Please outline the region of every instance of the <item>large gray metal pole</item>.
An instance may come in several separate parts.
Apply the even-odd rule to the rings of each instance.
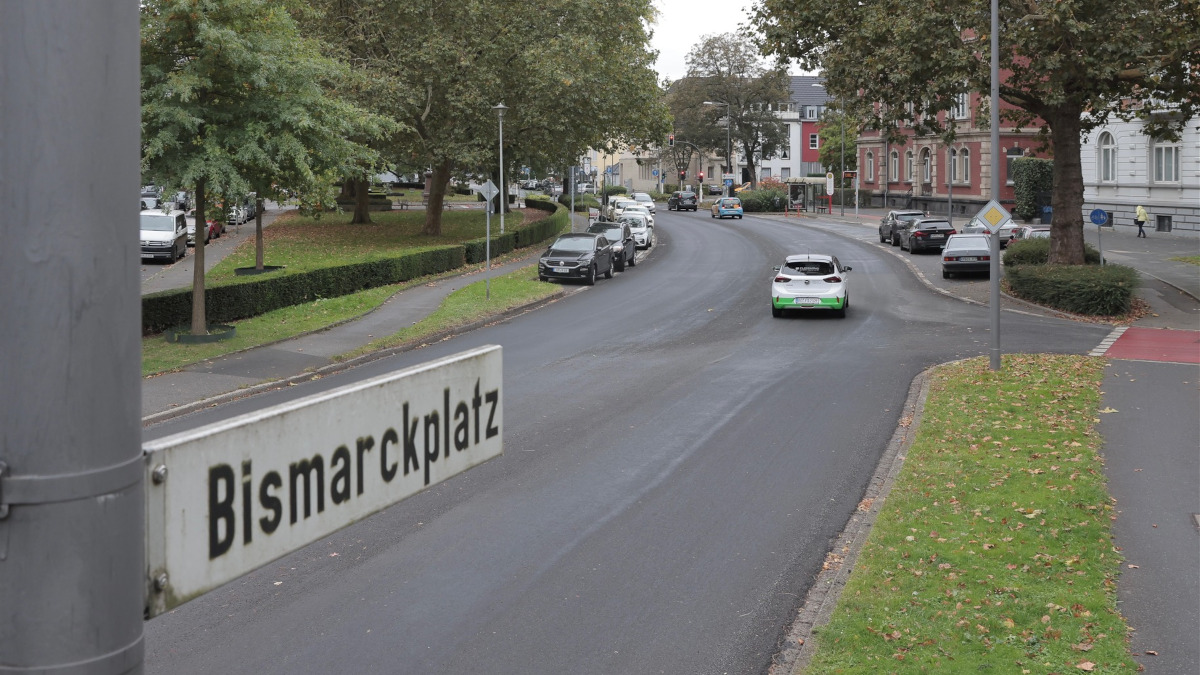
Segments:
[[[1000,173],[999,108],[1000,104],[999,89],[999,40],[998,0],[991,0],[991,25],[990,46],[991,50],[990,131],[991,153],[991,197],[999,203],[1000,197]],[[1000,292],[999,288],[1000,262],[999,227],[995,227],[990,240],[990,329],[991,333],[990,356],[990,370],[999,370],[1001,366],[1000,337]]]
[[[128,0],[4,0],[0,28],[0,234],[0,370],[0,520],[0,673],[141,673],[143,660],[144,562],[144,496],[141,445],[139,244],[135,195],[139,185],[139,5]]]

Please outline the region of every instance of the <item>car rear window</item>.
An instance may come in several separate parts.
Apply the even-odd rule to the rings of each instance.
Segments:
[[[831,262],[825,261],[792,261],[785,264],[784,271],[792,274],[809,275],[826,275],[833,274],[833,266]]]
[[[968,236],[958,235],[949,239],[944,250],[948,251],[962,249],[985,249],[989,248],[989,241],[986,236],[978,235],[972,235]]]

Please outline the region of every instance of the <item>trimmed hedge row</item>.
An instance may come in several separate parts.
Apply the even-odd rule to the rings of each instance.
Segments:
[[[226,323],[321,298],[336,297],[375,287],[399,283],[423,276],[441,273],[484,260],[484,238],[454,245],[404,253],[387,259],[326,268],[306,272],[214,286],[205,289],[205,306],[208,323]],[[144,296],[142,300],[142,330],[144,335],[158,333],[173,327],[186,325],[191,321],[192,289],[178,289]],[[550,203],[530,205],[541,210],[552,211],[553,215],[493,238],[493,255],[536,244],[559,233],[568,222],[567,211]]]
[[[1050,238],[1039,238],[1014,241],[1007,246],[1003,259],[1004,267],[1013,267],[1023,265],[1045,265],[1049,259]],[[1100,265],[1100,255],[1098,250],[1084,242],[1084,255],[1085,265]]]
[[[741,201],[744,212],[762,212],[783,211],[788,202],[786,193],[780,190],[760,189],[756,190],[744,190],[737,194]]]
[[[1006,269],[1005,277],[1012,295],[1040,304],[1080,315],[1115,316],[1128,313],[1132,307],[1132,299],[1140,281],[1136,270],[1125,266],[1111,264],[1102,267],[1095,265],[1021,265]]]

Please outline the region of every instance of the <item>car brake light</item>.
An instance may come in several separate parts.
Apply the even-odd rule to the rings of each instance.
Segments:
[[[946,234],[951,235],[957,234],[957,231],[953,229],[952,229]]]
[[[835,275],[826,278],[823,280],[829,283],[839,283],[842,281],[841,277]]]
[[[779,283],[785,283],[792,280],[791,278],[786,276],[781,275],[774,278],[774,282]]]
[[[948,256],[944,256],[942,261],[956,261],[958,257]]]

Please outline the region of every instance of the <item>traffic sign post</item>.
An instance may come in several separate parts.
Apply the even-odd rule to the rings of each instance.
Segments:
[[[147,614],[153,617],[502,453],[503,405],[501,346],[489,345],[195,429],[145,444]]]
[[[992,225],[992,233],[989,239],[989,253],[990,257],[989,274],[989,293],[992,335],[991,366],[993,370],[998,370],[1000,366],[1000,314],[999,309],[1000,295],[999,284],[1000,268],[999,261],[1000,255],[999,232],[1002,225],[1011,220],[1011,214],[993,198],[976,214],[978,218]]]
[[[479,191],[484,197],[486,202],[485,207],[485,299],[490,300],[490,217],[492,210],[492,200],[499,192],[497,186],[489,179],[484,185],[480,186]],[[574,191],[574,186],[572,183],[572,194]],[[572,195],[572,209],[573,207],[573,193]]]

